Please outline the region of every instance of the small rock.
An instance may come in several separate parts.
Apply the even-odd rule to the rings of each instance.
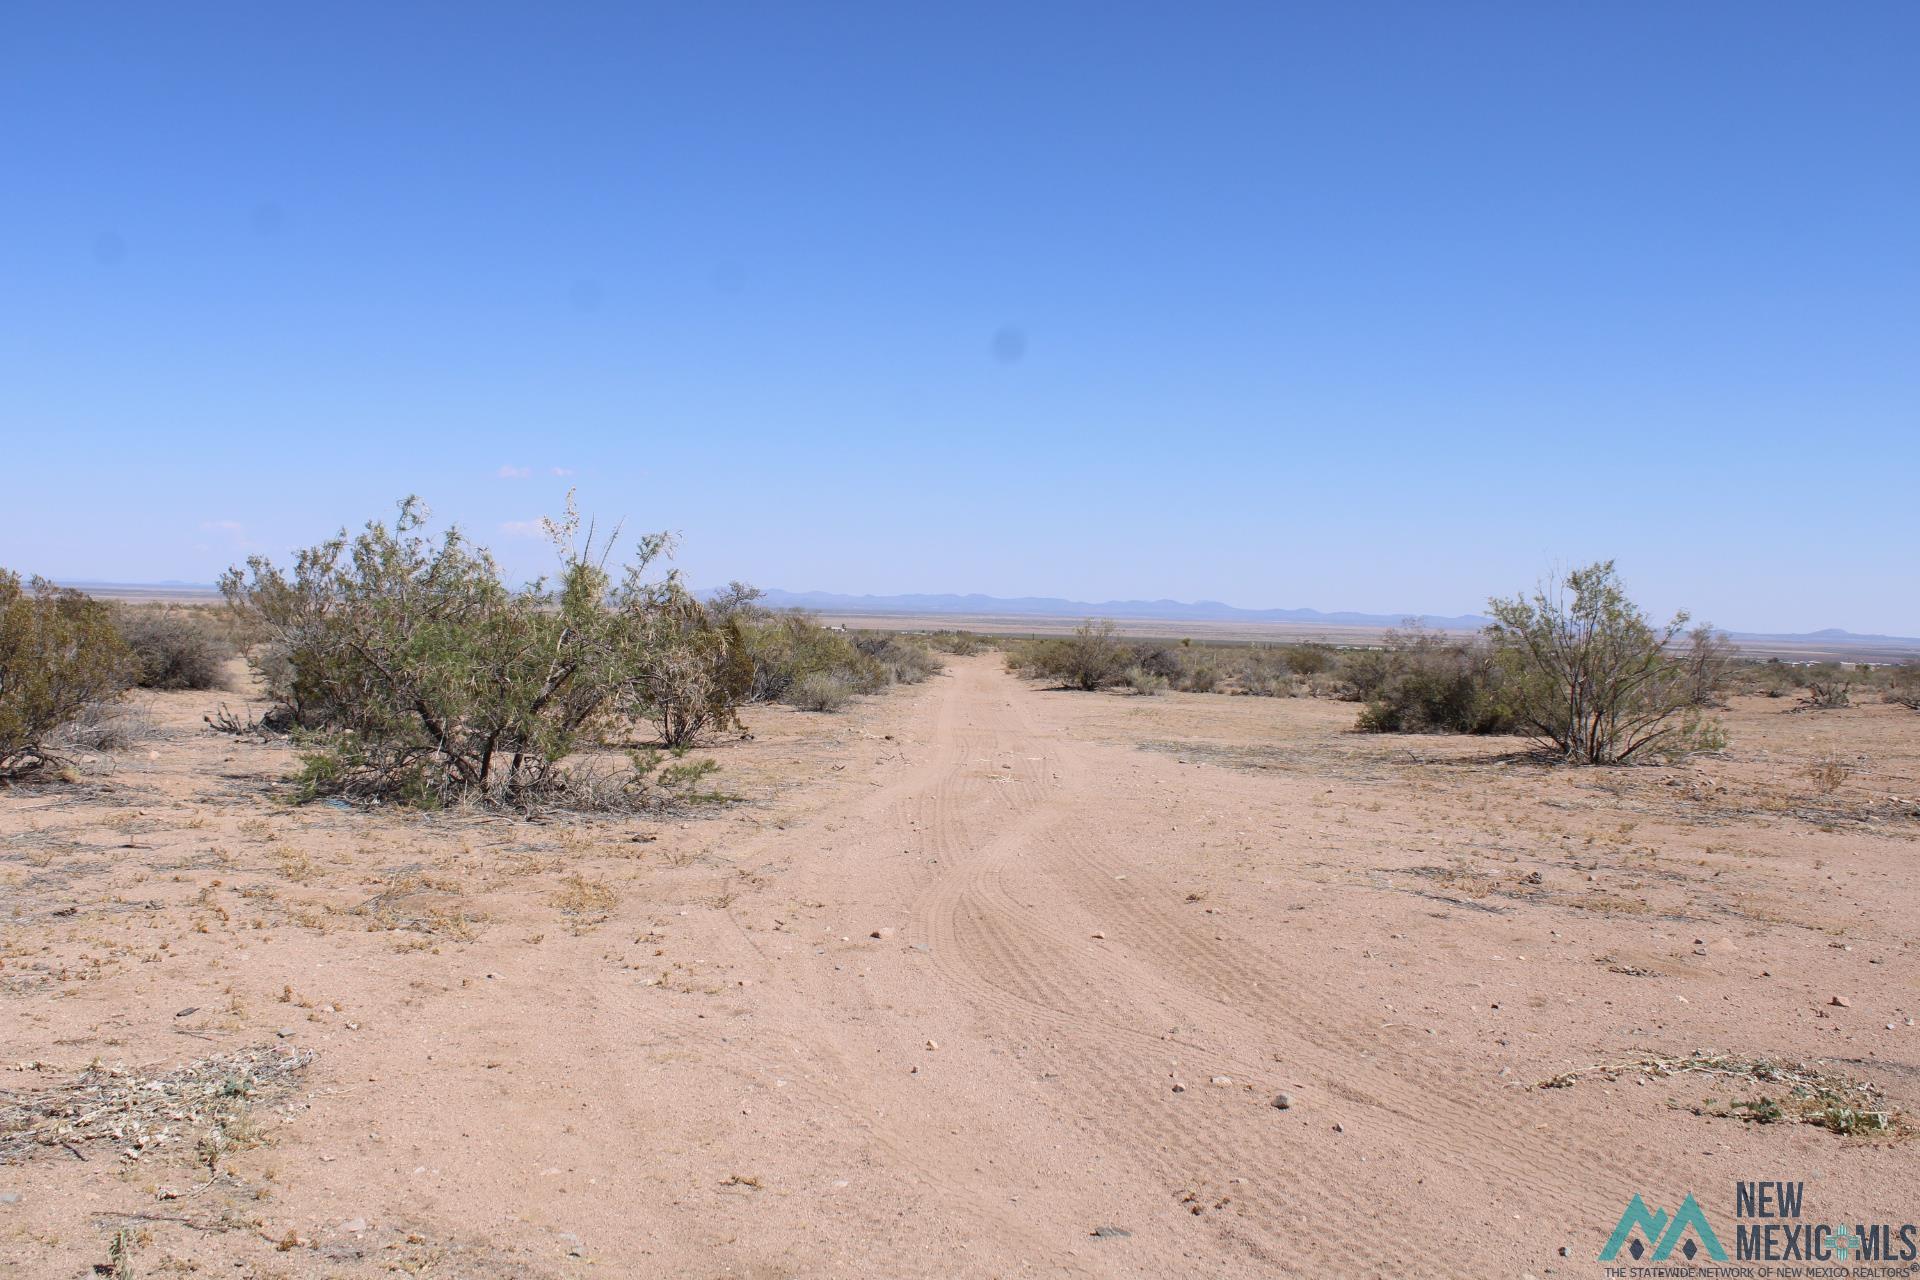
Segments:
[[[199,1007],[195,1006],[181,1009],[174,1016],[177,1018],[185,1018],[197,1012]]]
[[[895,936],[895,930],[890,927],[882,927],[872,931],[869,936],[874,939],[881,940],[888,940]]]
[[[278,1037],[283,1039],[293,1037],[296,1033],[296,1029],[292,1028],[281,1028],[276,1033]]]
[[[366,1231],[368,1225],[364,1218],[355,1218],[343,1222],[340,1229],[344,1232],[358,1234]]]
[[[938,1042],[932,1039],[928,1039],[925,1043],[925,1047],[927,1051],[937,1051],[939,1047]]]
[[[1091,1237],[1099,1239],[1124,1238],[1130,1238],[1132,1233],[1128,1230],[1114,1226],[1098,1226],[1090,1232]]]
[[[1344,1133],[1344,1126],[1342,1123],[1336,1122],[1332,1127],[1333,1132],[1338,1133]]]
[[[0,1192],[0,1204],[11,1205],[19,1204],[22,1199],[22,1195],[18,1192],[9,1191],[5,1192]]]
[[[1291,1095],[1283,1092],[1275,1096],[1272,1102],[1273,1107],[1280,1110],[1288,1110],[1293,1106],[1294,1101]]]
[[[1177,1093],[1184,1093],[1186,1090],[1186,1085],[1177,1082],[1172,1085],[1172,1092]]]
[[[1851,1007],[1848,999],[1839,995],[1835,995],[1830,998],[1829,1002],[1829,1006],[1845,1008]]]
[[[1231,1086],[1233,1082],[1231,1077],[1223,1075],[1215,1075],[1210,1078],[1210,1084],[1217,1086]]]
[[[1106,936],[1103,931],[1095,931],[1089,935],[1093,939],[1105,940]]]

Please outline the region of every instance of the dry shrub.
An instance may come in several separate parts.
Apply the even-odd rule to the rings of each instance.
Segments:
[[[814,672],[803,676],[786,691],[785,701],[799,710],[830,713],[842,710],[853,697],[853,689],[843,677],[829,672]]]
[[[226,662],[235,654],[233,648],[217,630],[207,610],[149,606],[119,608],[115,621],[135,660],[134,683],[145,688],[160,690],[203,690],[224,687]]]
[[[1812,679],[1807,686],[1803,706],[1817,710],[1839,709],[1851,706],[1851,682],[1838,677]]]
[[[93,702],[84,706],[74,718],[59,729],[55,740],[60,749],[95,752],[115,752],[128,750],[156,736],[151,714],[146,708],[112,702]]]
[[[1885,697],[1888,702],[1914,710],[1920,711],[1920,660],[1903,664],[1892,671],[1889,677],[1889,687]]]

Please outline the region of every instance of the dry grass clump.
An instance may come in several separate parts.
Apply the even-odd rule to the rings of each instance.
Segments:
[[[309,1051],[260,1046],[194,1061],[171,1070],[154,1073],[120,1066],[91,1065],[72,1080],[35,1089],[0,1091],[0,1163],[21,1161],[56,1149],[78,1154],[85,1145],[112,1144],[130,1161],[153,1151],[192,1141],[198,1161],[212,1167],[223,1152],[257,1141],[246,1117],[254,1103],[287,1091],[315,1056]],[[44,1070],[37,1062],[18,1069]]]
[[[1805,767],[1804,773],[1822,794],[1830,795],[1837,791],[1855,772],[1855,764],[1837,755],[1829,753],[1816,758]]]
[[[429,883],[416,873],[405,872],[393,876],[382,891],[353,909],[352,914],[364,918],[368,932],[408,931],[465,942],[477,936],[474,925],[482,921],[484,916],[465,910],[465,898],[449,890]]]
[[[565,878],[559,891],[554,895],[553,903],[569,921],[570,929],[577,935],[588,931],[594,926],[607,920],[618,903],[618,896],[612,888],[603,882],[590,879],[575,872]]]
[[[147,708],[106,701],[85,703],[68,723],[62,726],[53,737],[54,746],[65,751],[96,752],[115,752],[128,750],[156,736],[152,716]]]
[[[1700,1104],[1669,1104],[1698,1114],[1764,1124],[1787,1122],[1811,1124],[1844,1136],[1880,1135],[1906,1137],[1916,1132],[1911,1119],[1892,1105],[1880,1089],[1863,1081],[1802,1063],[1783,1063],[1699,1050],[1685,1056],[1651,1053],[1619,1063],[1598,1064],[1566,1072],[1538,1082],[1538,1088],[1568,1088],[1585,1079],[1617,1080],[1630,1074],[1658,1080],[1688,1074],[1725,1078],[1753,1088],[1752,1097],[1724,1100],[1709,1098]]]

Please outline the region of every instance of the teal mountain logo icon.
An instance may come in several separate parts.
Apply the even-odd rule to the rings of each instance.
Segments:
[[[1651,1210],[1637,1192],[1623,1213],[1600,1256],[1600,1261],[1614,1261],[1624,1248],[1636,1262],[1651,1249],[1651,1261],[1665,1261],[1678,1251],[1690,1262],[1703,1250],[1712,1261],[1726,1261],[1728,1256],[1694,1196],[1689,1192],[1672,1218],[1663,1210]]]

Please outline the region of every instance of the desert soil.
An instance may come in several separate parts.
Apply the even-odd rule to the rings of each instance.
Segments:
[[[755,709],[752,740],[712,748],[740,802],[715,812],[644,821],[405,815],[278,803],[294,759],[286,745],[219,736],[200,722],[220,695],[151,695],[152,740],[85,766],[82,781],[0,793],[0,1116],[66,1099],[71,1134],[0,1146],[0,1267],[28,1278],[91,1275],[118,1233],[138,1276],[1599,1276],[1598,1251],[1632,1194],[1669,1210],[1692,1191],[1731,1244],[1736,1179],[1804,1180],[1811,1219],[1903,1223],[1920,1218],[1920,1143],[1715,1116],[1707,1101],[1752,1096],[1752,1082],[1634,1072],[1539,1088],[1569,1069],[1702,1050],[1817,1063],[1883,1088],[1894,1107],[1920,1113],[1915,855],[1920,854],[1920,717],[1892,706],[1797,714],[1786,701],[1738,700],[1726,755],[1658,769],[1559,771],[1515,758],[1516,741],[1353,735],[1353,706],[1316,700],[1070,694],[1018,682],[987,654],[837,717]],[[174,1101],[164,1137],[136,1100],[118,1124],[85,1113],[214,1056],[239,1053],[294,1064],[227,1101],[231,1142],[208,1153],[196,1103]],[[1804,772],[1815,756],[1838,756],[1852,771],[1830,793]]]

